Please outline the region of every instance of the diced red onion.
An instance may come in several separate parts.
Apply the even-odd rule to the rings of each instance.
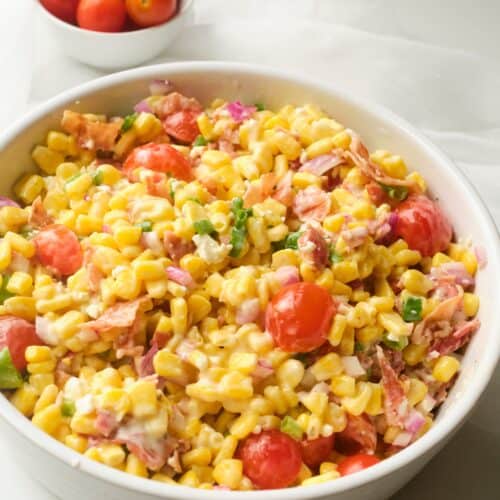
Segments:
[[[172,83],[168,80],[163,80],[157,79],[152,81],[149,87],[150,94],[153,96],[160,96],[165,95],[172,91],[173,87]]]
[[[483,269],[487,264],[487,255],[486,250],[483,246],[479,245],[474,247],[474,251],[477,261],[479,269]]]
[[[36,335],[46,344],[49,345],[54,346],[58,345],[59,340],[57,335],[55,331],[51,328],[50,322],[45,318],[38,315],[35,320]]]
[[[182,269],[174,266],[168,266],[166,269],[166,273],[169,280],[173,281],[178,284],[189,288],[194,286],[194,281],[191,275],[188,271]]]
[[[425,419],[422,414],[414,409],[412,409],[409,414],[405,422],[405,429],[414,436],[418,432],[425,423]]]
[[[141,242],[143,246],[150,249],[153,253],[157,254],[161,254],[163,251],[163,246],[156,232],[152,231],[150,232],[146,232],[142,234],[141,238]]]
[[[283,286],[286,286],[300,281],[299,273],[297,268],[294,266],[288,265],[286,266],[282,266],[277,269],[274,274],[279,283]]]
[[[361,365],[359,359],[355,356],[345,356],[341,358],[346,374],[353,377],[357,377],[365,375],[366,372]]]
[[[394,231],[399,218],[397,213],[393,212],[392,211],[389,215],[387,223],[391,226],[391,231]]]
[[[305,162],[299,169],[300,172],[308,172],[313,174],[317,176],[321,176],[323,175],[333,168],[340,165],[344,163],[343,157],[338,154],[332,153],[323,154]]]
[[[258,318],[260,311],[260,304],[258,298],[252,298],[244,301],[238,308],[236,312],[236,324],[241,325],[254,322]]]
[[[20,205],[8,197],[0,196],[0,208],[7,206],[21,207],[20,206]]]
[[[413,437],[412,433],[406,432],[401,432],[401,433],[397,435],[392,444],[399,447],[405,447],[409,445]]]
[[[270,362],[264,359],[259,359],[256,367],[252,373],[252,376],[257,379],[262,380],[270,376],[274,373],[274,369]]]
[[[243,105],[239,100],[226,104],[226,108],[235,122],[240,123],[249,118],[256,112],[256,106],[249,106]]]
[[[459,262],[448,262],[450,263],[445,263],[438,267],[433,267],[430,273],[431,277],[439,281],[439,280],[448,278],[452,278],[455,283],[465,288],[469,287],[474,285],[475,281],[473,277],[468,273],[463,263]]]
[[[137,113],[142,113],[140,112],[148,113],[152,113],[152,109],[151,108],[146,100],[142,100],[134,106],[134,111]]]
[[[421,402],[417,405],[418,409],[422,410],[425,413],[429,413],[434,408],[436,404],[436,400],[431,396],[428,393]]]

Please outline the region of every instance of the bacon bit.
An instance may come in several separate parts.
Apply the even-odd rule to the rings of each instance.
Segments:
[[[255,368],[251,375],[254,380],[258,381],[266,379],[274,373],[274,369],[272,365],[268,360],[264,359],[259,359]]]
[[[86,247],[84,251],[83,266],[86,270],[89,289],[92,292],[96,292],[100,289],[100,285],[101,281],[104,277],[103,273],[99,269],[92,261],[94,253],[93,247]]]
[[[141,378],[153,375],[155,373],[153,365],[153,360],[156,354],[159,350],[159,346],[156,340],[153,340],[150,348],[144,356],[142,356],[137,364],[137,370],[138,374]]]
[[[128,440],[124,441],[124,443],[128,449],[133,454],[150,469],[154,471],[158,470],[166,464],[167,460],[167,451],[164,445],[160,446],[147,445],[143,437],[137,435]]]
[[[167,342],[171,336],[171,333],[165,332],[155,331],[151,340],[151,345],[156,344],[157,344],[158,348],[160,349],[164,348]]]
[[[277,179],[276,174],[272,173],[268,173],[262,175],[258,181],[250,183],[243,197],[244,207],[249,208],[258,203],[262,202],[274,193],[273,192],[276,185]]]
[[[96,320],[85,323],[83,326],[98,332],[104,332],[116,328],[129,328],[133,326],[140,312],[150,309],[152,305],[150,297],[142,297],[133,301],[119,303],[109,308],[100,316]]]
[[[364,227],[357,227],[355,228],[342,231],[341,235],[344,241],[351,250],[361,245],[365,242],[369,235],[368,228]]]
[[[321,222],[329,213],[331,205],[331,201],[329,195],[324,191],[315,186],[311,185],[306,188],[306,189],[298,191],[293,202],[293,211],[299,219],[305,222],[315,220]]]
[[[176,263],[185,255],[194,251],[195,247],[191,241],[187,241],[181,238],[171,231],[165,231],[164,235],[163,242],[167,255],[171,257]]]
[[[345,160],[343,156],[343,150],[335,150],[330,153],[321,155],[307,161],[299,168],[299,172],[308,172],[313,174],[317,176],[321,176],[327,173],[332,169],[345,163]]]
[[[380,206],[380,205],[385,203],[390,204],[394,202],[387,194],[378,183],[374,182],[369,182],[365,187],[366,190],[370,199],[376,206]]]
[[[55,371],[55,384],[61,389],[63,388],[69,378],[71,378],[71,361],[67,355],[65,358],[60,359],[57,363]]]
[[[101,410],[97,410],[97,416],[95,422],[95,426],[97,431],[101,434],[107,438],[111,436],[118,426],[118,421],[113,413],[107,411]]]
[[[288,207],[292,206],[295,194],[292,188],[292,181],[293,175],[291,171],[288,171],[278,182],[274,193],[272,196],[272,198],[279,202]]]
[[[219,139],[217,149],[228,154],[229,155],[233,157],[235,154],[234,147],[232,142],[226,139]]]
[[[296,283],[300,281],[299,273],[297,267],[290,265],[282,266],[277,269],[274,274],[275,277],[282,287],[290,284]]]
[[[90,120],[83,115],[69,110],[65,110],[63,116],[61,124],[63,130],[75,137],[79,146],[83,149],[109,151],[113,150],[115,143],[121,129],[122,121],[110,122],[109,123]]]
[[[335,447],[340,453],[348,455],[362,453],[373,454],[377,445],[377,433],[375,427],[370,419],[367,415],[355,416],[347,413],[347,426],[342,432],[335,434]]]
[[[43,204],[41,197],[39,196],[33,201],[29,218],[29,224],[35,228],[42,228],[51,224],[54,222],[53,218],[47,213]]]
[[[146,178],[146,185],[148,194],[159,197],[165,198],[172,202],[170,191],[166,178],[165,174],[158,172],[153,172],[152,170]]]
[[[382,349],[377,345],[377,358],[380,366],[382,377],[381,381],[384,394],[384,407],[387,423],[390,425],[403,427],[410,407],[400,382],[396,373],[387,360]]]
[[[474,247],[474,251],[477,261],[479,269],[482,269],[486,267],[488,261],[487,256],[486,250],[483,246],[479,245]]]
[[[329,261],[329,249],[326,241],[319,230],[309,226],[306,231],[298,238],[298,248],[300,253],[304,259],[314,265],[319,270],[320,270],[327,266]]]
[[[411,180],[404,179],[404,180],[395,178],[387,175],[378,165],[370,160],[367,148],[362,143],[358,135],[348,128],[346,131],[351,137],[350,149],[344,152],[344,157],[351,160],[361,171],[365,176],[379,183],[392,186],[403,186],[416,193],[420,193],[421,190],[417,183]]]
[[[430,277],[438,283],[450,283],[460,285],[465,289],[474,286],[475,280],[467,271],[463,263],[459,262],[451,262],[440,265],[442,266],[431,268]]]
[[[469,342],[471,336],[480,326],[480,322],[477,318],[475,319],[464,323],[450,335],[444,338],[435,340],[430,349],[430,352],[436,352],[440,355],[446,355],[456,351]]]
[[[195,284],[194,280],[189,272],[183,269],[179,268],[175,266],[168,266],[166,269],[166,274],[168,279],[180,285],[184,286],[188,288],[192,288]]]
[[[431,324],[442,322],[449,322],[457,310],[461,307],[463,295],[463,290],[462,292],[445,300],[438,305],[432,312],[416,325],[412,337],[412,343],[421,344],[429,335],[428,328]]]
[[[153,110],[158,117],[162,120],[174,113],[186,110],[202,112],[203,108],[197,99],[193,98],[189,98],[177,92],[173,92],[156,101],[153,105]]]

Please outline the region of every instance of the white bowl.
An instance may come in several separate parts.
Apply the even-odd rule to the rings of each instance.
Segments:
[[[112,75],[68,91],[44,104],[19,121],[0,138],[2,173],[0,181],[0,194],[7,194],[14,181],[31,162],[29,153],[34,144],[43,140],[48,129],[58,126],[62,111],[67,107],[84,112],[129,113],[132,106],[147,94],[150,81],[157,78],[168,78],[185,94],[195,96],[206,103],[218,96],[250,102],[262,102],[272,109],[287,103],[315,103],[344,124],[359,132],[369,148],[379,147],[401,154],[410,166],[419,170],[427,179],[430,187],[451,219],[457,234],[485,247],[489,261],[486,271],[480,272],[477,278],[477,292],[482,299],[479,317],[482,324],[466,351],[460,376],[441,409],[431,430],[415,443],[392,457],[362,472],[319,485],[282,490],[241,492],[196,490],[181,486],[173,486],[135,477],[99,464],[76,453],[37,429],[1,395],[0,400],[0,415],[3,419],[5,436],[10,443],[9,454],[50,490],[61,498],[76,500],[103,498],[110,500],[150,500],[163,498],[189,500],[292,500],[334,497],[339,500],[370,500],[387,498],[417,473],[448,440],[464,421],[485,388],[498,361],[500,349],[500,316],[497,311],[500,294],[500,249],[497,231],[485,207],[475,191],[449,159],[410,125],[385,109],[351,98],[328,85],[262,67],[225,63],[196,62],[152,66]]]
[[[86,30],[60,20],[43,7],[38,0],[35,0],[38,5],[40,13],[59,45],[66,54],[88,65],[102,69],[113,70],[128,68],[136,66],[157,56],[172,43],[185,25],[190,23],[192,19],[194,0],[180,0],[180,4],[177,14],[172,19],[161,25],[149,28],[117,33],[106,33]]]

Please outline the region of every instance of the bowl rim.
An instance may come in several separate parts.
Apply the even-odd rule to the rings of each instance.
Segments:
[[[104,39],[111,37],[117,39],[152,33],[161,31],[165,29],[172,23],[178,20],[190,11],[194,4],[194,0],[180,0],[180,7],[174,16],[161,24],[153,26],[134,30],[117,32],[103,32],[85,29],[62,20],[57,17],[49,11],[41,4],[39,0],[34,0],[34,2],[45,17],[50,21],[61,28],[71,32],[83,34],[83,36],[95,36]]]
[[[374,466],[358,473],[320,484],[276,490],[250,491],[197,490],[181,485],[176,486],[136,477],[95,462],[79,454],[41,431],[19,413],[4,396],[0,397],[0,416],[12,427],[34,444],[68,465],[106,482],[129,490],[162,498],[178,498],[184,500],[192,500],[193,496],[205,500],[260,500],[264,497],[270,500],[282,499],[284,495],[293,500],[316,498],[354,489],[381,478],[407,465],[446,441],[463,422],[484,391],[492,376],[500,355],[500,335],[492,333],[490,346],[475,369],[476,382],[450,408],[446,420],[437,422],[427,433],[409,447]],[[310,89],[330,94],[371,115],[381,122],[391,124],[412,138],[414,144],[427,152],[447,175],[454,176],[481,214],[487,236],[488,258],[497,267],[500,262],[500,239],[494,220],[475,189],[465,176],[442,151],[414,127],[391,111],[377,104],[355,97],[331,84],[291,72],[254,64],[206,61],[162,63],[116,73],[96,79],[65,91],[41,104],[12,124],[0,137],[0,151],[25,129],[59,107],[84,96],[105,90],[111,86],[131,81],[157,78],[162,75],[217,73],[226,74],[230,72],[232,77],[260,76],[273,78],[277,81],[299,84]],[[494,332],[500,332],[500,315],[491,319],[488,327]],[[499,285],[495,285],[499,294]]]

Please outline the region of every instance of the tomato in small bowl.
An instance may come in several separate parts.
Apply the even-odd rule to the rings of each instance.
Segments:
[[[174,40],[185,26],[192,22],[194,0],[145,0],[41,0],[38,4],[41,15],[58,44],[66,54],[87,65],[108,70],[115,70],[136,66],[152,59],[165,50]]]

